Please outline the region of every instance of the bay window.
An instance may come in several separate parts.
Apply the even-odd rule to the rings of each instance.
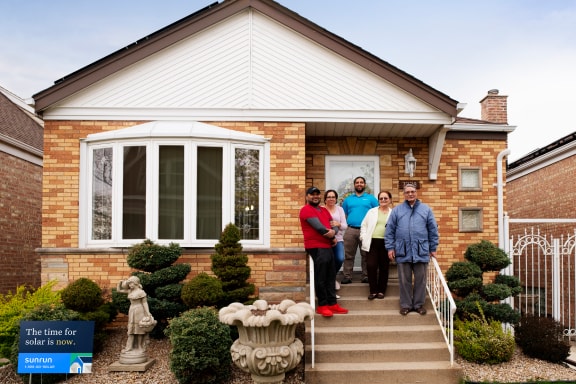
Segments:
[[[178,242],[182,247],[212,247],[218,240],[223,227],[231,222],[239,227],[243,245],[266,245],[268,220],[269,205],[265,198],[264,180],[268,177],[268,141],[260,136],[233,131],[197,122],[153,122],[121,130],[90,135],[81,142],[80,199],[80,246],[93,247],[130,246],[147,238],[160,243]]]

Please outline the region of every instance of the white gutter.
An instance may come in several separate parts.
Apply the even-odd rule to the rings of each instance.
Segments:
[[[503,185],[504,187],[503,177],[502,162],[504,157],[510,154],[510,149],[506,149],[498,154],[497,159],[497,184],[498,210],[498,222],[499,248],[505,249],[504,226],[504,219],[503,196]]]

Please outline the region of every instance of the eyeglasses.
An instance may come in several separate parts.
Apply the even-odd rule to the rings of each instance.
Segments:
[[[404,191],[404,194],[414,194],[417,192],[415,191]]]
[[[334,199],[337,197],[335,196],[327,196],[326,199]]]
[[[378,199],[381,201],[386,201],[390,199],[386,197],[382,197]]]

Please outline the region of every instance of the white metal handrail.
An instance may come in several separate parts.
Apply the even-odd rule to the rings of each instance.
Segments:
[[[310,304],[312,308],[315,315],[315,280],[314,276],[315,276],[314,264],[313,260],[311,256],[309,256],[309,283],[310,289],[309,296]],[[314,318],[314,314],[311,319],[311,367],[314,368],[315,364],[315,333]]]
[[[454,315],[456,311],[456,305],[442,272],[436,259],[432,257],[428,270],[427,289],[437,317],[443,332],[444,337],[448,347],[450,355],[450,364],[454,365]]]

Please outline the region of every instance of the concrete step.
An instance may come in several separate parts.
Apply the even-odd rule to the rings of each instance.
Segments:
[[[380,362],[411,362],[418,363],[422,361],[449,360],[449,355],[445,342],[426,342],[424,343],[377,343],[355,344],[320,344],[316,346],[315,361],[319,363],[328,363],[339,362],[353,363]],[[311,346],[307,346],[306,350],[307,362],[311,362]],[[356,341],[363,342],[360,338]]]
[[[365,344],[394,342],[395,343],[413,343],[440,342],[444,343],[443,335],[439,332],[437,324],[412,326],[402,325],[378,325],[358,327],[315,326],[315,341],[317,345],[328,344],[341,344],[343,349],[347,348],[344,344],[355,344],[360,340]],[[307,330],[307,337],[310,341],[310,328],[308,325]]]
[[[385,309],[371,310],[367,310],[352,310],[347,314],[341,315],[337,314],[332,317],[326,317],[316,314],[314,318],[316,327],[326,326],[341,327],[356,327],[380,325],[435,325],[439,326],[436,317],[431,311],[427,315],[423,316],[411,311],[407,316],[400,316],[398,309]]]
[[[305,374],[307,383],[324,384],[403,383],[458,384],[462,376],[460,367],[450,365],[450,356],[441,330],[431,304],[428,299],[426,305],[429,314],[422,316],[412,311],[406,316],[399,315],[399,293],[397,279],[390,279],[385,299],[368,300],[369,286],[360,282],[360,274],[356,271],[352,278],[353,283],[342,285],[338,293],[341,297],[337,302],[343,307],[348,309],[350,313],[326,318],[316,314],[314,320],[314,338],[315,342],[314,367],[312,369],[311,324],[310,320],[306,325],[306,333]]]
[[[426,361],[417,363],[409,362],[372,362],[360,364],[352,363],[316,363],[314,369],[306,363],[306,382],[316,384],[362,384],[366,383],[375,384],[414,384],[412,383],[440,384],[459,383],[460,377],[460,369],[451,367],[449,362],[443,361]]]

